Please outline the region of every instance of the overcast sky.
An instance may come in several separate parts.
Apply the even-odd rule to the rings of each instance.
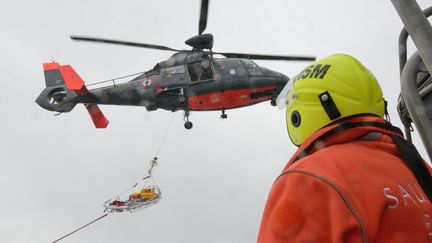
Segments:
[[[141,107],[100,106],[111,123],[106,130],[95,130],[83,105],[77,106],[72,112],[58,116],[39,107],[34,101],[45,85],[41,63],[55,60],[63,64],[71,64],[86,82],[90,83],[150,69],[158,62],[167,58],[173,53],[161,51],[128,47],[73,42],[67,37],[71,34],[86,35],[165,45],[178,49],[186,48],[184,41],[198,32],[199,0],[175,1],[171,0],[145,1],[58,1],[50,0],[28,1],[16,0],[1,3],[0,12],[1,41],[0,50],[0,72],[2,76],[0,103],[1,112],[0,127],[0,189],[1,195],[0,242],[49,242],[102,215],[102,203],[129,186],[146,173],[149,159],[154,156],[174,114],[167,111],[148,112]],[[159,204],[134,214],[114,214],[64,240],[72,242],[255,242],[265,201],[272,183],[295,150],[286,133],[284,112],[272,107],[268,102],[250,107],[228,111],[228,120],[220,121],[218,112],[194,112],[190,117],[195,127],[188,131],[183,128],[183,114],[177,111],[171,130],[159,155],[161,164],[155,168],[154,176],[164,195]],[[392,121],[396,126],[402,126],[395,108],[400,90],[399,86],[397,40],[402,24],[390,1],[362,0],[289,1],[283,0],[251,1],[214,0],[210,2],[207,32],[215,36],[214,50],[224,52],[248,52],[270,54],[315,55],[319,58],[335,53],[348,53],[362,61],[377,77],[389,102]],[[291,76],[296,74],[309,63],[263,61],[258,64]],[[425,159],[427,154],[416,136],[415,142]],[[418,3],[424,8],[428,7],[430,0],[422,0]]]

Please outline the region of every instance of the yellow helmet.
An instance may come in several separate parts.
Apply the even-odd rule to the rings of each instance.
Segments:
[[[381,89],[374,75],[355,58],[345,54],[335,54],[317,61],[308,67],[288,82],[287,86],[282,90],[277,100],[278,107],[286,107],[286,119],[287,127],[290,138],[295,145],[300,145],[314,132],[334,121],[357,114],[372,114],[380,117],[384,117],[385,105]]]

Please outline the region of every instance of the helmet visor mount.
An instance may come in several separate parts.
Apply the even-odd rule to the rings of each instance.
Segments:
[[[288,82],[282,90],[278,96],[276,100],[277,105],[279,109],[280,110],[285,109],[292,105],[296,97],[296,93],[295,92],[292,88],[293,83],[292,81],[288,81]]]

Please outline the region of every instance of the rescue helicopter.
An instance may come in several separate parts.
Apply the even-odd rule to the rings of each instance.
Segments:
[[[189,118],[190,111],[222,111],[221,118],[227,119],[226,110],[248,106],[270,100],[272,105],[276,105],[275,99],[289,80],[287,76],[256,64],[253,60],[313,61],[316,57],[308,56],[291,56],[222,52],[216,52],[212,50],[214,37],[209,33],[203,33],[207,23],[209,0],[202,0],[201,4],[198,35],[192,37],[184,42],[193,49],[187,50],[180,50],[160,45],[133,42],[109,39],[80,36],[70,36],[71,40],[104,43],[153,49],[176,52],[169,58],[155,65],[152,69],[147,71],[127,82],[119,84],[114,83],[110,85],[89,90],[82,79],[70,65],[62,65],[56,62],[43,64],[46,87],[36,99],[36,103],[46,110],[53,111],[60,113],[69,112],[79,103],[84,104],[90,115],[96,128],[106,128],[109,123],[97,104],[111,105],[144,106],[148,112],[160,109],[172,111],[184,111],[184,125],[185,129],[191,129],[193,125]],[[218,59],[213,55],[219,55],[224,57]]]

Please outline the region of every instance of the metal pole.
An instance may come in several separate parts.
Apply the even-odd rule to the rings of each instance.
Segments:
[[[402,74],[403,69],[407,61],[407,40],[409,35],[406,29],[404,28],[403,28],[400,34],[399,39],[399,58],[400,70],[400,74]],[[426,18],[427,18],[430,16],[432,16],[432,6],[424,10],[423,12]]]
[[[432,160],[432,122],[429,118],[422,100],[418,92],[417,87],[417,76],[422,59],[418,53],[419,52],[415,52],[406,64],[402,74],[401,81],[401,90],[402,96],[405,101],[406,106],[411,117],[417,129],[421,139],[424,145],[429,156],[430,160]]]
[[[418,4],[415,0],[392,0],[392,2],[402,20],[404,24],[406,29],[410,35],[419,52],[421,57],[429,72],[432,73],[432,27],[425,16],[423,12],[420,8]]]
[[[399,63],[400,75],[402,75],[403,69],[404,68],[407,61],[407,40],[409,35],[406,29],[404,28],[403,28],[400,34],[399,39]],[[405,124],[404,123],[405,129],[405,136],[407,140],[411,142],[412,141],[411,132],[410,128],[405,126]],[[426,18],[427,18],[432,15],[432,6],[423,11],[424,14]],[[425,96],[421,93],[423,92],[424,94],[424,90],[423,89],[420,93],[421,97]],[[430,86],[426,88],[432,88],[432,86]]]

